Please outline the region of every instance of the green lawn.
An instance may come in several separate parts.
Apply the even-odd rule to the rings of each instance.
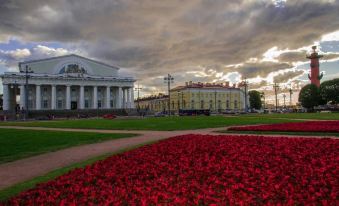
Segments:
[[[339,120],[339,113],[288,113],[284,114],[250,114],[246,116],[257,116],[271,118],[279,118],[298,119],[308,119],[327,120]]]
[[[0,123],[0,125],[11,125],[35,127],[67,128],[107,129],[118,130],[152,130],[165,131],[182,130],[206,128],[212,128],[236,125],[256,124],[279,123],[293,121],[286,119],[274,119],[263,116],[252,117],[244,116],[234,116],[236,117],[228,116],[200,116],[182,117],[175,116],[171,117],[161,117],[155,118],[155,117],[140,119],[117,119],[113,120],[97,119],[66,120],[50,121],[18,122],[6,122]]]
[[[2,190],[0,190],[0,202],[9,199],[9,198],[18,194],[23,191],[33,188],[38,184],[49,181],[68,172],[77,168],[82,168],[88,165],[90,165],[100,160],[103,160],[113,155],[115,155],[131,150],[147,145],[152,144],[158,142],[156,141],[151,141],[146,143],[122,149],[119,151],[114,153],[110,153],[106,154],[86,160],[82,162],[77,163],[61,168],[57,169],[46,174],[21,183],[19,183],[8,188],[6,188]]]
[[[123,138],[134,136],[133,134],[101,134],[95,133],[73,132],[45,131],[24,130],[6,129],[0,129],[0,164],[3,163],[12,161],[39,154],[45,153],[62,149],[73,146],[94,143],[112,139]]]

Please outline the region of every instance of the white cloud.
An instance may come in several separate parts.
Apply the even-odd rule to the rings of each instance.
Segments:
[[[40,45],[39,45],[34,48],[33,47],[33,52],[37,55],[42,56],[40,55],[47,56],[58,56],[65,55],[69,53],[69,51],[63,48],[51,48],[46,46]]]
[[[32,55],[31,54],[30,50],[29,50],[25,48],[26,49],[20,49],[12,50],[8,51],[0,50],[0,55],[3,56],[9,56],[9,57],[14,59],[17,60],[23,59],[28,57]]]
[[[339,41],[339,30],[334,32],[333,32],[322,36],[321,39],[321,41]]]

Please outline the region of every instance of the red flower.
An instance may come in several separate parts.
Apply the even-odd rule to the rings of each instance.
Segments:
[[[152,145],[146,146],[118,155],[109,158],[82,169],[76,169],[49,182],[41,184],[35,188],[22,193],[2,204],[7,205],[126,205],[337,205],[339,198],[338,178],[339,170],[339,140],[334,139],[296,138],[222,135],[218,136],[200,135],[186,135],[168,139]]]
[[[293,132],[332,132],[334,133],[339,132],[339,121],[309,121],[307,122],[283,123],[277,124],[260,125],[252,126],[247,126],[231,127],[227,130],[236,131],[272,131]]]

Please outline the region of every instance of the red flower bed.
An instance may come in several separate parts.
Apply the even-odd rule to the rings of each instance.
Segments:
[[[326,138],[326,139],[271,137],[235,136],[223,135],[218,136],[200,135],[186,135],[168,139],[153,145],[147,146],[117,155],[96,163],[83,169],[76,169],[52,181],[38,185],[35,189],[24,192],[4,203],[14,205],[157,205],[255,205],[313,205],[317,204],[328,205],[335,205],[339,200],[339,164],[339,140]]]
[[[232,127],[227,130],[238,131],[273,131],[294,132],[339,132],[339,121],[308,121],[306,122],[300,122],[288,123],[274,124],[262,125],[250,126]]]

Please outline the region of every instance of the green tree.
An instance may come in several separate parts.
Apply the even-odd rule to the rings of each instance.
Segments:
[[[250,107],[253,109],[261,109],[262,105],[260,92],[255,90],[252,90],[248,92],[249,97]]]
[[[324,103],[329,103],[338,104],[339,102],[339,78],[331,80],[327,81],[324,81],[320,86],[320,95],[321,97],[324,101]]]
[[[308,84],[302,88],[299,94],[299,101],[303,107],[307,108],[307,109],[311,110],[314,108],[312,107],[318,106],[321,99],[319,92],[319,88],[316,86],[312,84]]]

